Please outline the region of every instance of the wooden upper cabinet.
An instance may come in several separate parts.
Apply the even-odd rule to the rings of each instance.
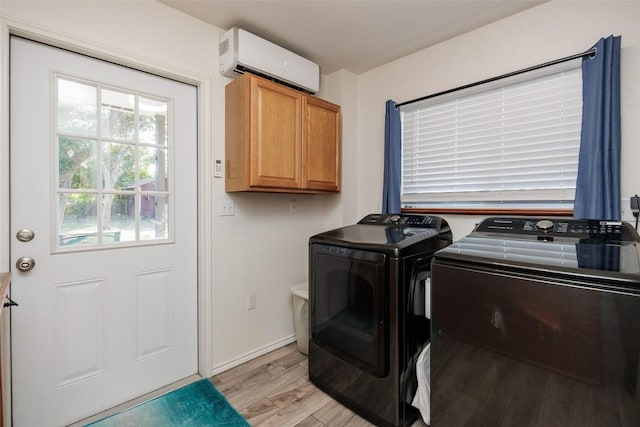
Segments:
[[[226,85],[226,177],[225,186],[227,192],[244,191],[310,193],[338,192],[340,188],[340,107],[336,105],[248,73]]]
[[[251,96],[253,100],[250,105],[251,113],[251,149],[250,186],[293,188],[300,188],[302,181],[301,175],[302,101],[302,95],[272,82],[255,79],[251,80]]]
[[[303,137],[304,179],[303,184],[304,188],[336,192],[340,191],[340,134],[341,130],[340,107],[336,105],[315,97],[305,97],[303,103],[304,118]]]

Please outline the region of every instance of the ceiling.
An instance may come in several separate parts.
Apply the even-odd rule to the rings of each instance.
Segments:
[[[288,49],[319,64],[323,75],[342,69],[359,74],[386,63],[434,45],[448,39],[541,4],[548,0],[295,0],[281,1],[259,0],[157,0],[162,3],[224,30],[234,27],[239,27]]]

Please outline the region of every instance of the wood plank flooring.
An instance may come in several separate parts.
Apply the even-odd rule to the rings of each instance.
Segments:
[[[307,356],[297,351],[296,344],[293,343],[264,355],[212,377],[211,380],[232,405],[255,427],[365,427],[375,426],[339,403],[309,382]],[[426,427],[422,420],[414,422],[413,427]]]

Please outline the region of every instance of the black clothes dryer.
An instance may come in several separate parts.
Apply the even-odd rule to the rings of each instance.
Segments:
[[[430,276],[430,266],[433,253],[451,243],[452,233],[446,221],[439,217],[424,215],[370,214],[356,224],[322,233],[309,238],[309,294],[310,314],[309,375],[311,382],[343,404],[377,425],[386,426],[409,426],[420,414],[411,404],[417,387],[415,362],[423,348],[428,344],[430,332],[429,318],[425,317],[425,289]]]
[[[431,425],[450,427],[485,425],[505,425],[538,427],[627,426],[640,426],[639,354],[640,350],[640,237],[628,223],[557,218],[487,218],[469,235],[435,254],[432,266],[431,299]]]

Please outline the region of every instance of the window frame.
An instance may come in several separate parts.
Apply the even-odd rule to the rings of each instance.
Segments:
[[[175,240],[175,225],[174,221],[175,211],[174,138],[173,133],[174,103],[172,99],[129,88],[115,86],[98,81],[52,71],[51,76],[52,107],[51,140],[52,177],[51,202],[55,212],[59,212],[59,199],[62,194],[77,194],[96,195],[96,236],[97,242],[77,245],[65,245],[60,243],[61,236],[57,230],[60,225],[58,215],[51,216],[51,254],[65,253],[173,244]],[[96,177],[95,188],[61,188],[59,184],[59,165],[60,161],[59,150],[60,137],[92,140],[96,142],[96,170],[102,170],[103,149],[106,145],[114,143],[132,147],[135,153],[135,181],[132,189],[105,189],[101,178],[102,172],[98,173]],[[59,113],[58,108],[59,104],[58,83],[61,80],[94,87],[98,95],[96,101],[96,113],[97,127],[95,135],[86,135],[60,130],[58,120]],[[135,123],[134,127],[135,135],[133,139],[119,139],[104,135],[100,130],[103,106],[100,94],[103,90],[117,92],[135,97]],[[112,233],[102,229],[102,198],[106,195],[132,196],[135,200],[134,225],[135,238],[131,240],[117,241],[105,241],[103,237]],[[140,112],[139,103],[140,99],[162,103],[166,105],[165,129],[163,133],[166,139],[165,143],[152,142],[140,140],[138,116]],[[143,180],[140,179],[140,152],[144,149],[164,150],[166,154],[166,169],[167,188],[160,190],[150,190],[142,189]],[[141,213],[143,197],[159,197],[167,199],[166,208],[167,219],[165,219],[166,237],[147,239],[141,237]]]
[[[401,186],[401,211],[406,212],[417,212],[441,214],[449,213],[456,214],[492,215],[496,214],[523,215],[540,215],[571,216],[573,212],[573,197],[563,203],[546,203],[540,200],[529,204],[527,200],[496,200],[489,204],[481,199],[460,203],[459,201],[447,200],[430,203],[426,202],[424,206],[418,206],[421,202],[405,198],[404,181]],[[559,74],[571,70],[581,69],[582,55],[577,55],[562,61],[557,61],[517,72],[506,74],[502,76],[438,93],[399,105],[401,116],[401,140],[404,150],[404,121],[403,112],[415,110],[430,104],[442,103],[470,95],[481,94],[498,88],[529,81],[542,77]],[[402,161],[401,176],[404,171],[404,157]],[[536,192],[538,190],[521,190],[521,192],[526,191]],[[570,191],[575,195],[575,187]],[[579,135],[577,143],[579,150]],[[581,127],[581,118],[578,127]],[[581,72],[579,78],[581,82]],[[404,180],[403,175],[400,180]]]

